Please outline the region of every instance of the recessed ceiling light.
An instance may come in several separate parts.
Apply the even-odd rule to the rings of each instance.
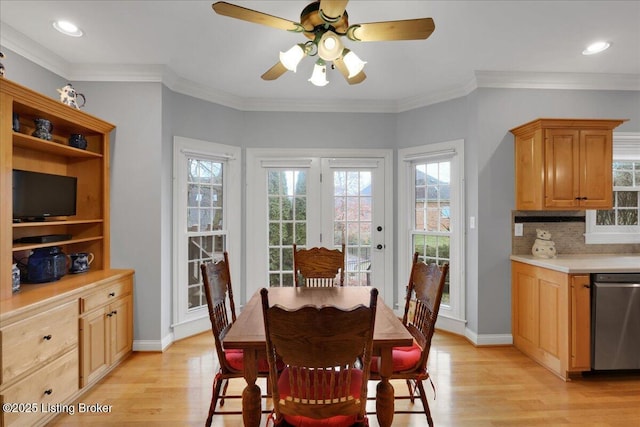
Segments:
[[[610,43],[605,41],[600,41],[591,44],[581,53],[584,55],[590,55],[602,52],[603,51],[610,47]]]
[[[60,32],[66,35],[74,37],[82,37],[83,33],[76,25],[68,21],[63,20],[53,21],[53,27]]]

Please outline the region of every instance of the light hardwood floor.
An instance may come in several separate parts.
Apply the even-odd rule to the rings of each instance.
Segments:
[[[429,364],[437,393],[435,401],[430,385],[425,384],[435,425],[472,427],[493,426],[640,426],[640,375],[594,375],[564,382],[511,346],[475,348],[463,338],[438,331],[434,338]],[[134,425],[157,426],[202,426],[206,418],[211,394],[211,385],[216,361],[209,332],[174,343],[165,353],[136,353],[89,392],[80,399],[81,403],[111,405],[111,412],[107,414],[79,414],[58,416],[50,426],[125,426]],[[397,414],[394,419],[394,426],[426,426],[426,420],[423,414],[409,415]],[[213,426],[242,426],[241,415],[214,416]],[[234,380],[229,388],[232,393],[239,394],[244,386],[243,380]],[[238,400],[227,400],[225,409],[240,408]],[[397,395],[407,392],[405,384],[394,383]],[[374,415],[370,415],[370,426],[378,426]],[[398,402],[395,406],[410,405],[408,400]],[[375,390],[375,383],[370,383],[370,392]]]

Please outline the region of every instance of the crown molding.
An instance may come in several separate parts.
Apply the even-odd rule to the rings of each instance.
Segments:
[[[640,75],[632,74],[562,73],[526,72],[476,71],[471,79],[465,85],[397,100],[311,100],[291,99],[245,98],[188,80],[176,74],[169,66],[160,64],[143,65],[131,64],[112,65],[96,64],[72,64],[32,40],[5,23],[0,26],[0,41],[3,46],[44,68],[70,81],[125,82],[160,82],[173,91],[241,111],[306,112],[350,112],[373,113],[398,113],[420,108],[465,96],[479,88],[544,89],[603,90],[640,91]]]
[[[41,46],[40,44],[24,35],[2,21],[0,28],[0,44],[6,48],[18,54],[28,60],[66,79],[69,73],[70,65],[66,60]]]
[[[594,90],[607,90],[640,91],[640,75],[636,74],[589,73],[525,72],[481,71],[475,71],[475,77],[478,87],[493,88],[514,88],[537,89]]]

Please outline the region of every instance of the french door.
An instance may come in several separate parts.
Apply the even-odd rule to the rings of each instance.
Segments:
[[[391,261],[391,252],[388,248],[387,241],[390,235],[385,220],[386,216],[385,189],[388,181],[385,171],[386,157],[312,157],[300,156],[274,157],[269,153],[248,151],[247,156],[248,177],[247,206],[247,297],[263,286],[277,287],[293,285],[293,255],[292,246],[294,242],[299,248],[319,246],[339,249],[344,241],[346,246],[345,271],[345,284],[352,286],[376,286],[382,292],[386,282],[385,275],[390,269],[386,264]]]

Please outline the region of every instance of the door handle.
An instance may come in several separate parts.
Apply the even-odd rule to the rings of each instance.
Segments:
[[[385,245],[381,244],[377,244],[376,247],[377,250],[381,250],[384,249]]]

